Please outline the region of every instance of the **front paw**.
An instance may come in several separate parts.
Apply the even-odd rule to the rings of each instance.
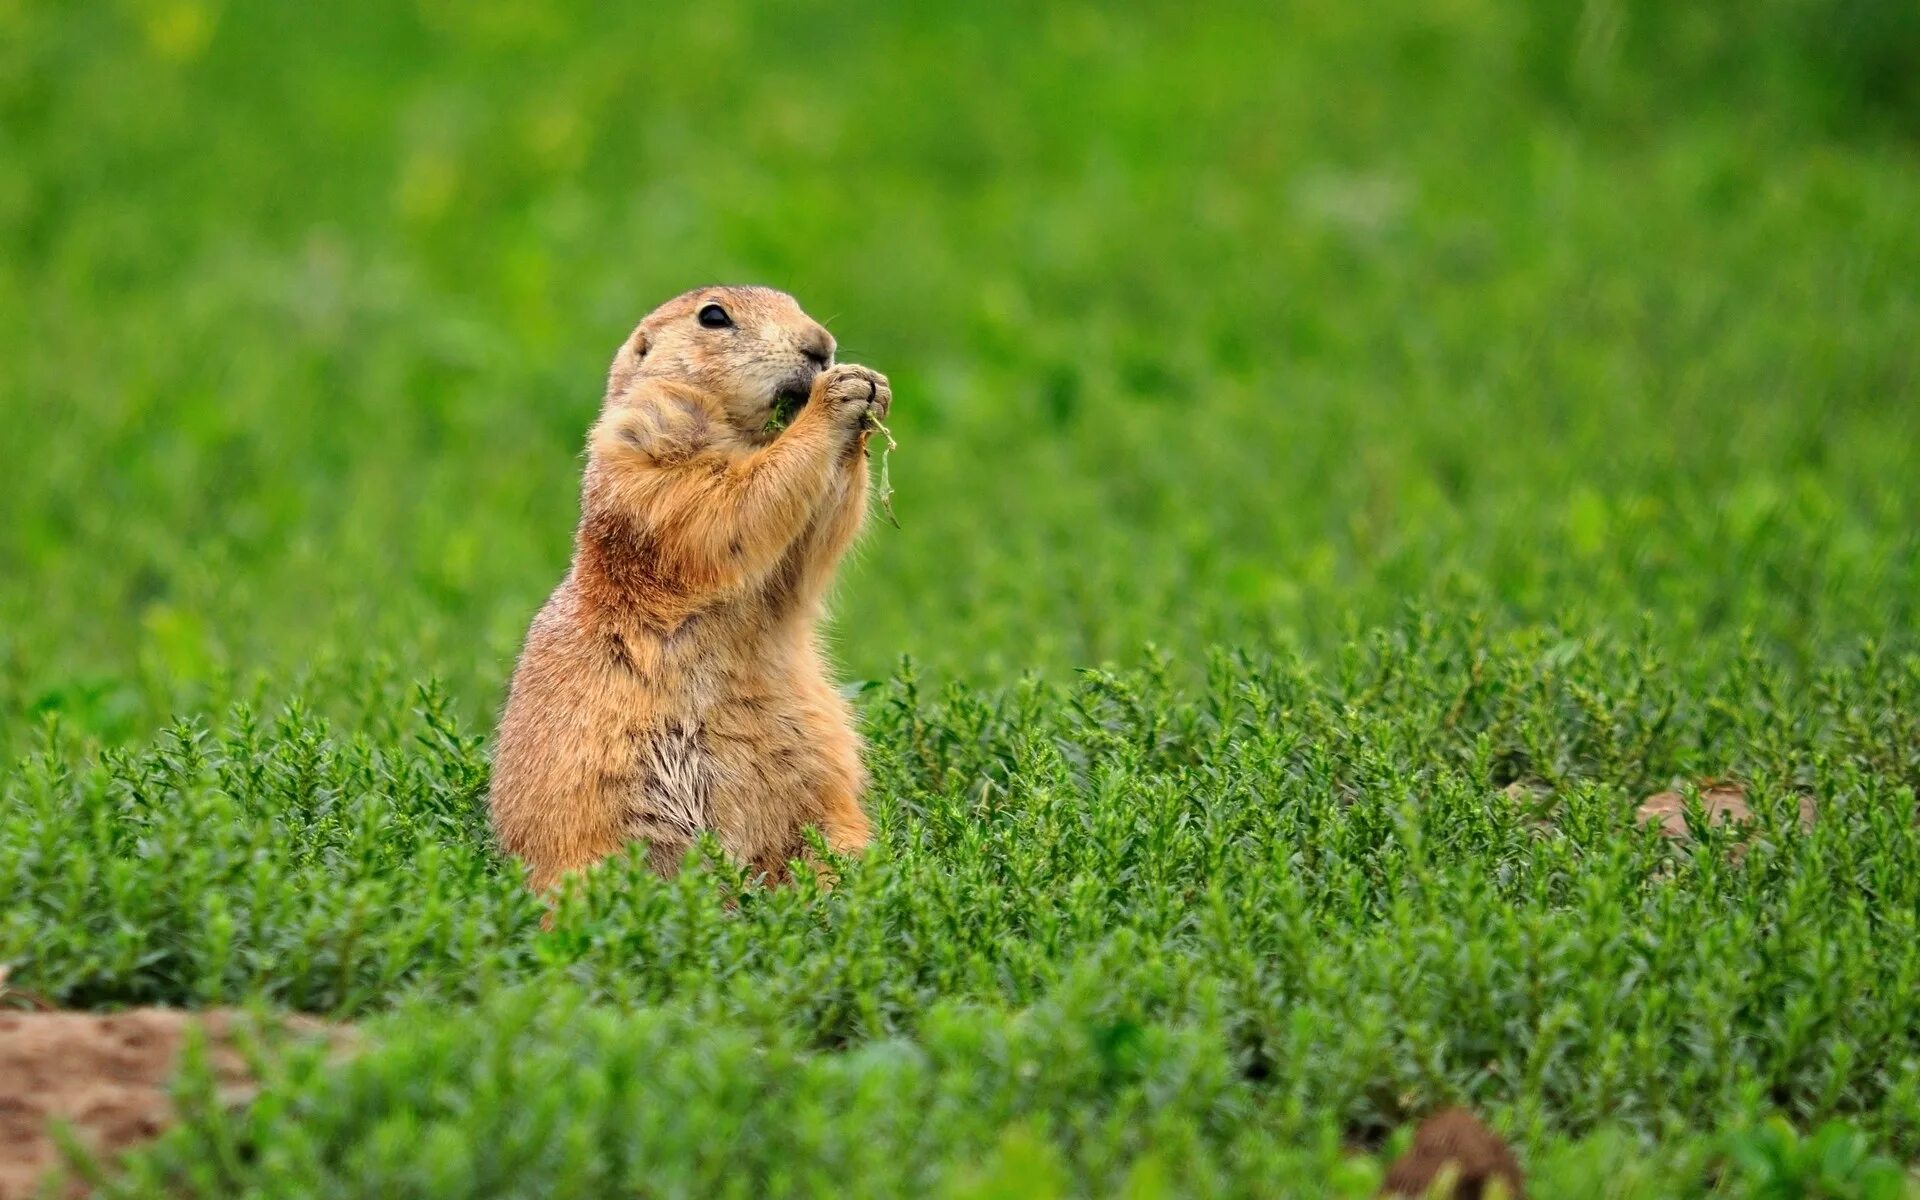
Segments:
[[[890,385],[884,376],[868,368],[854,364],[841,364],[828,369],[815,378],[809,405],[830,416],[838,426],[854,431],[864,426],[869,413],[882,419],[890,407],[891,399]]]

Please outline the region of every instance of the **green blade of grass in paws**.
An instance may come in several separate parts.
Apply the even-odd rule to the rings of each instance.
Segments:
[[[870,410],[865,415],[864,421],[867,429],[880,433],[885,439],[886,444],[880,455],[880,475],[878,483],[878,499],[887,519],[896,529],[901,528],[893,509],[892,502],[893,490],[890,483],[889,464],[891,453],[897,449],[897,444],[884,422]]]

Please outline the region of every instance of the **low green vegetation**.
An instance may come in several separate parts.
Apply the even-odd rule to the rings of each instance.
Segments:
[[[0,1],[0,445],[0,957],[13,987],[66,1007],[255,1005],[355,1022],[355,1050],[264,1053],[262,1098],[229,1112],[190,1066],[179,1125],[102,1186],[121,1195],[1369,1195],[1420,1115],[1464,1102],[1512,1138],[1537,1196],[1910,1196],[1920,1148],[1920,285],[1920,16],[1892,0],[1766,1],[1716,15],[1646,2],[959,7],[711,3],[622,13],[574,3],[261,5],[165,0],[81,6]],[[892,382],[896,530],[878,519],[838,591],[830,637],[871,741],[875,851],[777,891],[704,854],[673,882],[618,861],[585,876],[551,922],[485,833],[486,741],[525,622],[566,565],[582,442],[612,348],[657,299],[717,278],[783,285]],[[1738,780],[1755,818],[1668,838],[1634,819],[1646,794]]]
[[[1031,1154],[1100,1195],[1158,1171],[1201,1190],[1260,1195],[1288,1177],[1308,1196],[1351,1174],[1339,1150],[1458,1099],[1504,1112],[1551,1161],[1585,1162],[1652,1138],[1644,1195],[1687,1194],[1704,1186],[1702,1135],[1774,1112],[1808,1124],[1843,1117],[1885,1147],[1920,1145],[1920,806],[1920,662],[1865,653],[1798,688],[1756,652],[1712,673],[1674,666],[1647,643],[1505,635],[1425,618],[1373,639],[1326,674],[1300,661],[1215,662],[1206,686],[1184,697],[1154,671],[929,697],[908,677],[868,696],[881,849],[842,868],[838,886],[761,890],[721,862],[661,882],[637,858],[594,872],[542,933],[539,907],[487,848],[479,813],[485,761],[432,696],[378,734],[342,739],[302,712],[168,730],[153,747],[73,771],[57,748],[34,760],[9,794],[0,882],[13,897],[0,948],[50,1000],[91,1005],[255,1001],[351,1016],[414,1000],[345,1074],[307,1071],[250,1118],[207,1118],[154,1162],[192,1163],[206,1195],[303,1179],[324,1196],[354,1180],[387,1180],[368,1194],[603,1194],[658,1175],[697,1195],[727,1172],[742,1195],[838,1185],[879,1195],[920,1192],[994,1153]],[[1732,763],[1751,781],[1756,822],[1673,843],[1633,821],[1642,790]],[[258,1148],[236,1164],[197,1154],[222,1137]],[[1800,797],[1818,797],[1817,821],[1802,830]],[[282,1121],[302,1131],[273,1152]]]

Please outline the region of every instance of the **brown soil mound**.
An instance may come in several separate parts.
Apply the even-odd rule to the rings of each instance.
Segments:
[[[66,1120],[88,1146],[111,1155],[159,1134],[171,1117],[169,1088],[187,1025],[197,1023],[207,1032],[210,1059],[222,1099],[237,1104],[252,1095],[253,1085],[245,1060],[232,1043],[233,1028],[246,1017],[227,1011],[196,1013],[146,1008],[114,1014],[0,1011],[0,1200],[29,1197],[60,1159],[47,1127],[50,1117]],[[287,1028],[311,1032],[327,1028],[308,1018],[287,1018]]]
[[[1511,1200],[1525,1200],[1524,1183],[1518,1162],[1504,1141],[1464,1108],[1449,1108],[1427,1118],[1417,1129],[1410,1149],[1390,1167],[1379,1195],[1383,1197],[1426,1197],[1443,1178],[1451,1179],[1453,1200],[1479,1200],[1493,1190],[1496,1180]]]

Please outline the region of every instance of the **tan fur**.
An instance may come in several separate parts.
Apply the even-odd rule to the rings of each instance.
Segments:
[[[729,856],[777,879],[803,848],[803,829],[813,824],[837,851],[858,850],[871,836],[859,800],[865,780],[849,709],[830,684],[814,632],[832,570],[860,529],[867,499],[866,413],[884,416],[892,398],[885,378],[863,367],[832,364],[834,339],[786,294],[763,288],[712,287],[681,295],[648,316],[613,361],[604,408],[590,436],[573,566],[532,624],[511,688],[495,751],[490,808],[500,847],[524,860],[536,890],[644,838],[654,869],[670,875],[699,831],[712,830]],[[776,395],[783,390],[805,391],[807,404],[778,436],[764,432]],[[712,302],[723,306],[734,327],[706,329],[696,315]]]

